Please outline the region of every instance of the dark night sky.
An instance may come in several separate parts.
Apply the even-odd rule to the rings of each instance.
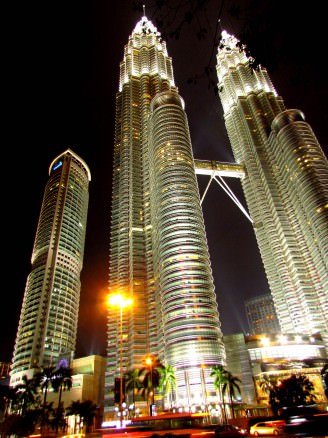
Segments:
[[[119,63],[123,57],[123,49],[141,14],[133,9],[133,1],[89,0],[58,0],[60,1],[9,2],[4,8],[5,34],[2,53],[3,125],[1,130],[5,169],[2,175],[2,217],[3,229],[2,296],[0,312],[0,361],[11,359],[26,279],[30,269],[30,261],[35,233],[50,162],[67,148],[71,148],[87,162],[91,171],[90,200],[81,295],[77,355],[100,354],[105,352],[105,334],[106,326],[104,300],[107,284],[110,212],[115,95],[118,88]],[[287,107],[302,109],[327,155],[327,81],[323,65],[326,56],[324,12],[320,1],[311,1],[305,9],[297,1],[267,0],[209,0],[206,14],[200,13],[198,18],[208,31],[206,38],[201,42],[196,39],[196,25],[184,25],[179,39],[167,39],[168,53],[173,59],[175,81],[186,104],[195,158],[234,161],[224,126],[221,105],[202,73],[211,57],[215,29],[221,6],[221,26],[235,35],[242,34],[252,55],[268,70],[276,90],[284,99]],[[214,181],[203,203],[204,215],[223,333],[247,332],[243,300],[269,291],[251,224]],[[155,12],[155,1],[146,1],[146,15],[154,22],[161,12]],[[239,180],[226,180],[245,206]],[[201,194],[207,183],[206,177],[198,177]],[[188,79],[197,75],[196,84],[189,84]],[[213,57],[211,65],[214,69],[215,61]]]

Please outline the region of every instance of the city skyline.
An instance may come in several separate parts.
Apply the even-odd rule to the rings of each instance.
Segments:
[[[23,108],[13,107],[9,113],[10,120],[14,128],[10,142],[14,148],[21,148],[15,168],[17,184],[22,195],[20,203],[24,216],[20,218],[20,227],[13,227],[12,238],[6,245],[10,260],[16,260],[11,275],[14,286],[7,302],[12,316],[14,329],[5,330],[12,323],[3,314],[1,336],[6,333],[3,345],[6,345],[5,359],[9,361],[8,352],[13,346],[13,335],[17,328],[20,304],[23,296],[27,273],[30,268],[29,261],[39,213],[43,189],[47,176],[48,163],[55,156],[69,147],[76,151],[88,165],[93,176],[90,186],[90,213],[87,226],[87,239],[84,268],[82,272],[81,316],[78,344],[80,354],[103,353],[104,342],[100,339],[105,317],[102,299],[106,286],[108,266],[108,214],[103,214],[103,219],[93,213],[97,210],[109,210],[109,198],[100,196],[102,191],[110,190],[109,186],[104,185],[102,178],[110,172],[114,139],[112,128],[108,129],[105,119],[114,112],[115,102],[112,89],[104,88],[101,95],[86,96],[78,94],[78,87],[72,75],[78,71],[73,69],[73,62],[68,56],[82,56],[68,50],[60,54],[56,51],[64,47],[65,31],[58,44],[50,38],[50,31],[48,37],[53,45],[55,59],[62,61],[60,66],[50,63],[50,58],[45,57],[49,70],[53,65],[56,70],[37,81],[37,66],[44,65],[38,58],[42,51],[35,48],[29,66],[32,70],[26,73],[24,84],[28,86],[29,73],[33,79],[32,84],[37,87],[36,94],[40,108],[28,115],[28,105],[23,100]],[[217,187],[212,187],[205,200],[203,206],[217,293],[222,293],[220,314],[223,324],[224,334],[236,329],[245,329],[244,319],[241,314],[241,323],[237,321],[240,311],[240,302],[254,294],[266,293],[268,289],[257,251],[257,247],[251,226],[234,205]],[[211,95],[206,86],[200,92],[201,84],[194,86],[186,85],[184,81],[188,78],[187,69],[184,74],[181,69],[186,59],[180,61],[180,66],[174,67],[179,62],[175,53],[183,41],[167,40],[168,50],[173,59],[175,76],[182,97],[186,102],[186,112],[189,119],[195,159],[214,159],[233,162],[231,149],[226,139],[221,113],[214,114],[218,122],[213,122],[213,113],[210,118],[207,111],[216,112],[220,107],[217,97]],[[325,143],[324,121],[315,123],[315,107],[305,108],[309,104],[304,98],[294,102],[281,87],[287,87],[287,75],[277,81],[273,73],[272,77],[279,94],[285,98],[288,107],[298,108],[303,111],[325,151]],[[122,56],[124,43],[139,15],[131,12],[130,21],[125,19],[124,28],[120,29],[121,38],[118,42],[115,50],[117,62],[113,60],[113,91],[117,85],[117,65]],[[203,127],[208,128],[209,120],[219,126],[223,133],[220,139],[221,157],[215,156],[209,148],[210,139],[203,137]],[[202,124],[193,107],[197,102],[190,99],[188,91],[192,88],[192,92],[210,100],[214,99],[216,103],[208,108],[200,106],[205,116]],[[10,192],[6,192],[8,211],[15,211],[17,201],[13,202],[12,197],[17,189],[17,185],[11,184]],[[94,113],[79,109],[78,104],[86,101],[95,103],[98,98],[98,103],[93,108]],[[321,93],[312,91],[315,84],[309,85],[308,94],[317,93],[316,98],[323,102],[328,89],[321,89]],[[229,273],[239,271],[240,283],[245,289],[241,298],[235,278]],[[97,316],[97,321],[87,325],[85,319],[91,308]],[[255,254],[248,258],[236,245],[251,247]],[[105,54],[102,46],[97,46],[97,62],[101,63]],[[99,127],[82,126],[88,117],[94,117],[93,124]],[[17,87],[16,101],[21,102],[20,87],[13,79],[12,84]],[[72,69],[67,69],[67,81],[60,85],[60,80],[65,77],[65,60]],[[258,271],[256,279],[248,279],[249,285],[245,284],[247,270],[252,277]],[[47,83],[50,78],[54,80],[56,90],[52,90]],[[105,99],[107,113],[98,114]],[[96,160],[95,144],[101,147],[101,153]],[[35,42],[37,35],[28,35],[26,41]],[[219,204],[217,217],[210,205]],[[228,319],[236,319],[234,327],[229,328]],[[237,315],[234,315],[234,303],[239,300]],[[97,84],[93,84],[93,91],[102,85],[101,78]],[[96,171],[92,165],[101,162],[100,170]],[[11,251],[11,246],[19,249],[19,255]],[[32,98],[34,93],[25,91],[27,98]],[[96,236],[96,229],[102,229],[102,236]],[[222,210],[227,210],[231,216],[219,217],[224,215]],[[212,234],[214,228],[221,229],[221,233]],[[63,101],[64,94],[61,89],[62,84],[67,93]],[[68,22],[61,27],[68,32]],[[9,217],[7,230],[10,226],[13,218]],[[91,278],[92,273],[97,267],[98,273]],[[22,278],[16,279],[18,268]],[[88,338],[84,346],[83,338],[86,334]],[[55,73],[62,75],[57,82]],[[99,64],[95,69],[104,72]],[[237,227],[232,216],[237,216]],[[253,260],[256,265],[256,270],[251,265]],[[211,141],[219,136],[215,133]],[[53,23],[52,30],[58,29]],[[55,91],[59,92],[59,97],[55,96]],[[104,246],[105,250],[100,250],[100,245]],[[315,126],[322,127],[319,132]],[[103,322],[99,317],[104,314]],[[116,14],[116,20],[122,15]],[[248,236],[242,236],[246,230]],[[48,90],[43,96],[43,89]],[[230,235],[226,240],[224,234]],[[129,10],[130,4],[124,7]],[[231,296],[231,303],[227,302]],[[98,20],[103,24],[98,15]],[[68,126],[71,120],[72,126]],[[22,113],[25,108],[26,114]]]

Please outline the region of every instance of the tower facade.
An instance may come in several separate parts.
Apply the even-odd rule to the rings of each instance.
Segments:
[[[31,271],[27,279],[15,344],[11,372],[11,386],[19,384],[23,374],[32,377],[36,368],[51,365],[57,366],[60,359],[65,358],[70,359],[75,349],[77,330],[80,295],[80,274],[82,269],[89,197],[89,183],[92,178],[88,167],[82,159],[72,151],[68,149],[52,161],[49,168],[49,178],[45,189],[31,260]]]
[[[254,230],[265,269],[282,333],[321,334],[328,348],[328,163],[323,151],[302,112],[296,109],[286,109],[283,99],[276,92],[266,70],[261,67],[254,69],[250,66],[252,59],[247,56],[245,49],[236,38],[224,31],[217,55],[217,70],[219,94],[224,112],[224,119],[236,162],[245,165],[246,176],[241,181],[249,211],[253,221]]]
[[[246,314],[251,335],[254,335],[264,333],[280,333],[280,327],[275,308],[271,294],[263,294],[247,300],[245,302],[245,306]]]
[[[116,100],[116,119],[110,248],[109,294],[120,292],[133,298],[133,308],[122,313],[123,325],[119,324],[119,312],[113,308],[108,308],[108,366],[106,376],[105,415],[114,409],[114,378],[119,376],[121,364],[126,371],[142,367],[145,359],[149,354],[158,356],[161,362],[174,367],[177,386],[174,402],[176,406],[189,408],[206,403],[206,397],[216,396],[210,374],[212,365],[225,363],[225,356],[208,250],[195,171],[188,124],[183,101],[174,82],[172,60],[168,55],[165,43],[151,22],[144,16],[137,24],[124,50],[124,58],[120,65],[120,82]],[[123,344],[121,361],[118,346],[121,340]]]

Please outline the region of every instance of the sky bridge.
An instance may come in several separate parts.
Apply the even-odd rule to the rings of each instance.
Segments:
[[[196,175],[206,175],[211,177],[202,196],[201,201],[201,205],[213,180],[215,180],[217,183],[228,195],[239,208],[248,219],[251,222],[253,222],[251,218],[246,210],[232,191],[224,179],[224,177],[232,177],[242,179],[245,177],[245,169],[243,165],[234,163],[220,162],[213,160],[202,160],[194,159],[195,171]]]

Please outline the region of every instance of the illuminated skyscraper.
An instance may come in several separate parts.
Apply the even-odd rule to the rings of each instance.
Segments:
[[[225,363],[225,355],[196,177],[188,124],[183,102],[174,83],[172,61],[168,55],[165,43],[151,22],[144,15],[134,29],[124,50],[124,58],[120,65],[120,82],[116,100],[116,120],[110,250],[109,293],[121,292],[133,297],[133,309],[123,311],[122,356],[124,372],[134,368],[140,368],[148,354],[158,355],[160,362],[174,366],[177,384],[175,405],[188,407],[205,404],[216,395],[210,375],[211,365]],[[111,412],[114,404],[113,396],[114,378],[120,375],[120,352],[118,346],[120,341],[119,314],[110,307],[108,315],[108,366],[106,380],[106,411]]]
[[[265,69],[261,67],[254,69],[250,66],[252,59],[247,56],[244,48],[235,37],[223,32],[217,56],[217,69],[219,94],[224,112],[224,119],[236,162],[244,165],[246,175],[241,181],[272,295],[282,332],[287,333],[309,334],[320,333],[328,348],[328,162],[310,126],[305,120],[303,113],[296,109],[286,109],[283,99],[276,92]]]
[[[85,162],[72,151],[68,149],[52,161],[49,168],[49,178],[45,190],[31,260],[32,268],[27,280],[13,355],[11,375],[11,386],[19,383],[23,375],[32,377],[35,368],[50,365],[57,366],[60,359],[65,358],[70,359],[75,349],[78,319],[80,295],[80,274],[82,269],[89,197],[88,187],[91,177],[89,169]]]
[[[264,294],[252,298],[245,301],[245,307],[250,333],[252,335],[266,333],[280,333],[280,327],[275,308],[271,294]]]

